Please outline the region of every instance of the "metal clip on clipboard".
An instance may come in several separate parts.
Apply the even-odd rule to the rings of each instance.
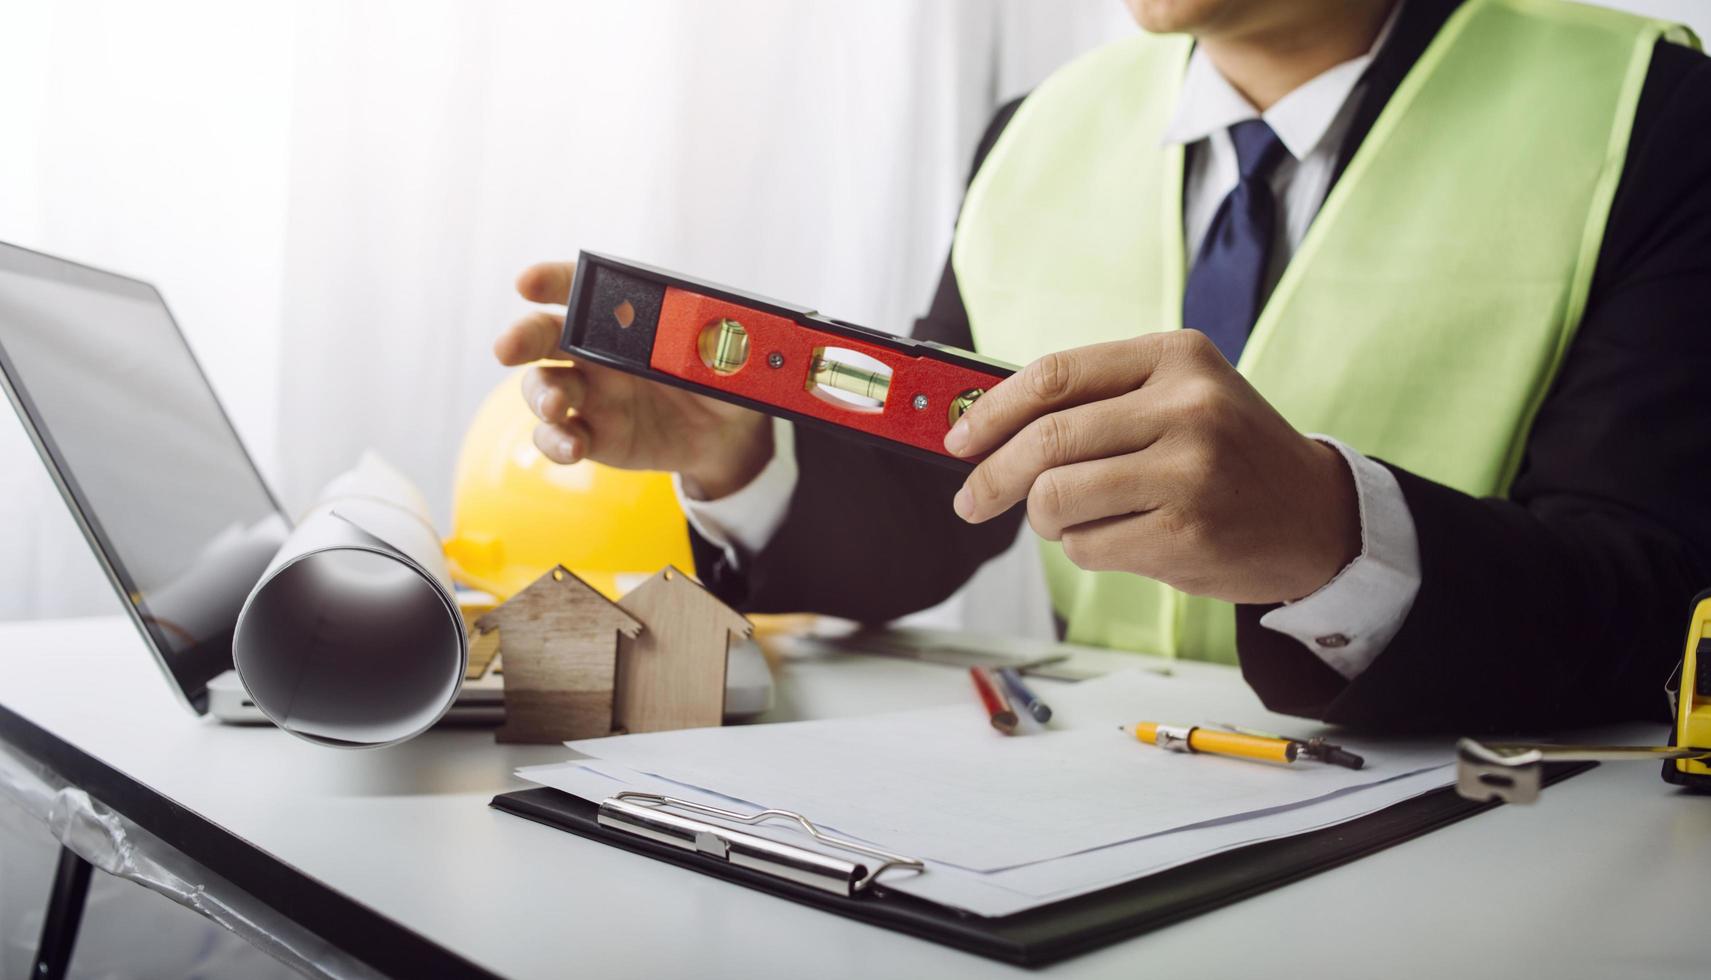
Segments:
[[[852,897],[866,890],[882,872],[895,869],[925,871],[923,862],[824,833],[803,815],[774,808],[746,814],[652,793],[625,791],[600,803],[596,821],[600,825],[838,895]],[[776,817],[796,823],[815,840],[834,848],[879,860],[876,866],[769,839],[666,811],[667,806],[752,826]]]

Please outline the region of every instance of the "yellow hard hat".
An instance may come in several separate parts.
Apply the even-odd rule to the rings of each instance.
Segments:
[[[686,524],[666,473],[617,470],[586,460],[567,466],[554,463],[537,450],[531,436],[537,421],[522,401],[519,371],[494,388],[479,408],[465,437],[455,471],[452,534],[445,544],[454,579],[503,601],[560,563],[611,598],[668,564],[687,569],[693,567]]]

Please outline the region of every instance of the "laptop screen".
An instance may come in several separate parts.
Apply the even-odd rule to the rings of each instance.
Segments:
[[[14,403],[96,552],[169,674],[192,705],[204,711],[207,680],[232,666],[231,637],[241,605],[288,531],[287,523],[229,422],[159,294],[150,285],[0,243],[0,369]]]

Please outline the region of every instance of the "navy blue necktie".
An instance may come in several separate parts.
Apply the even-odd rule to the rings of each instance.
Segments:
[[[1183,305],[1183,325],[1204,332],[1233,365],[1238,359],[1260,309],[1276,219],[1276,203],[1266,177],[1285,149],[1272,129],[1263,120],[1250,119],[1231,126],[1229,132],[1237,154],[1239,177],[1236,187],[1222,201],[1206,233],[1185,285]]]

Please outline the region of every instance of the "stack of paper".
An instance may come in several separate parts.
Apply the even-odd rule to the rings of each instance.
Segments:
[[[1453,752],[1447,744],[1338,739],[1369,763],[1358,771],[1308,762],[1285,766],[1214,756],[1171,753],[1140,744],[1118,728],[1141,720],[1186,725],[1218,721],[1297,732],[1302,723],[1255,709],[1250,693],[1229,684],[1127,671],[1051,693],[1055,722],[1046,729],[1008,739],[991,730],[978,703],[864,718],[649,734],[570,743],[590,758],[518,771],[525,778],[595,802],[629,788],[747,811],[770,807],[798,811],[832,832],[927,861],[925,874],[886,876],[888,887],[982,915],[1004,915],[1128,880],[1229,849],[1347,821],[1453,781]],[[793,827],[763,825],[748,831],[793,842],[805,839]]]

